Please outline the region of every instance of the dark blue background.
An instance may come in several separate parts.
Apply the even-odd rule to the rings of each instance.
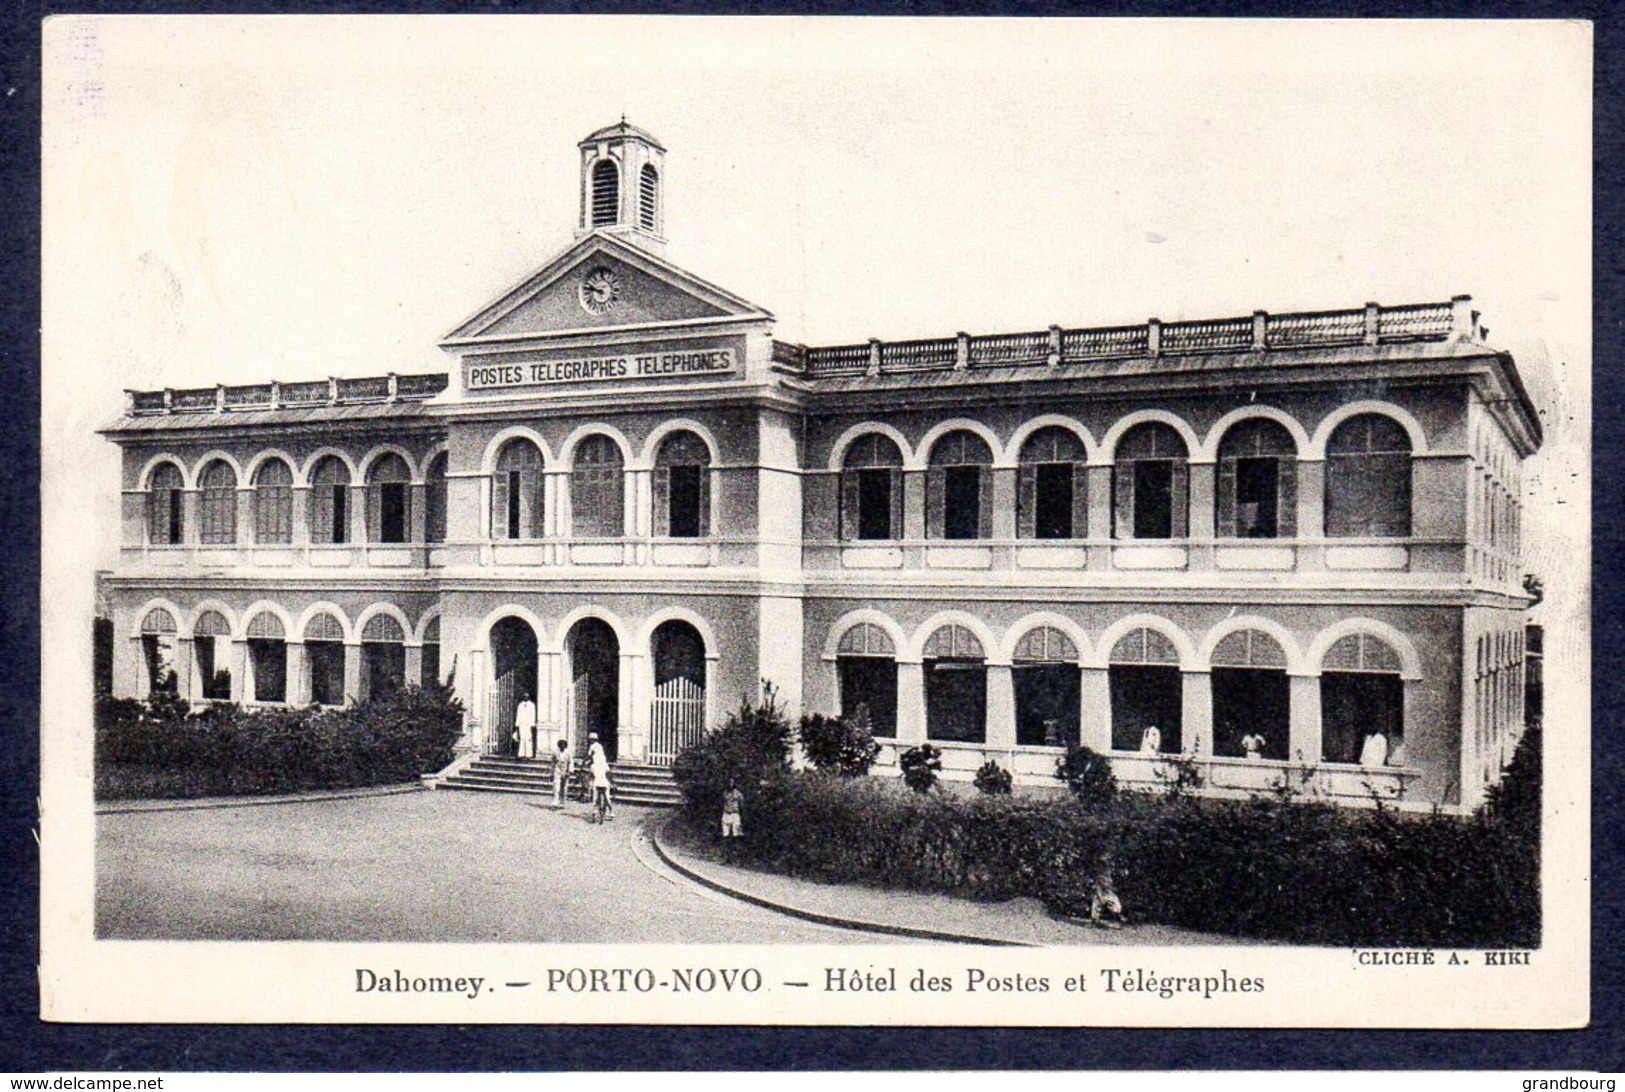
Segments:
[[[0,658],[0,795],[5,809],[0,848],[0,1071],[81,1070],[188,1071],[358,1071],[948,1068],[1275,1069],[1625,1069],[1620,1030],[1620,849],[1612,836],[1621,821],[1621,586],[1613,570],[1621,529],[1622,417],[1618,368],[1622,320],[1618,209],[1625,205],[1619,174],[1620,59],[1625,43],[1613,6],[1603,3],[1327,0],[1194,0],[1188,3],[710,3],[697,0],[613,6],[620,13],[1074,16],[1532,17],[1596,21],[1595,355],[1594,552],[1595,578],[1593,1027],[1582,1031],[1546,1033],[1186,1030],[540,1027],[253,1027],[43,1024],[38,1019],[38,851],[34,831],[38,772],[38,528],[40,19],[58,13],[607,12],[609,3],[244,2],[194,3],[55,3],[6,5],[3,86],[16,92],[1,99],[5,290],[1,297],[5,397],[0,398]]]

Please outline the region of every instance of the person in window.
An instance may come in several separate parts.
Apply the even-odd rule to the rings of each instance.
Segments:
[[[1381,730],[1366,734],[1359,758],[1359,764],[1363,767],[1379,767],[1387,764],[1389,755],[1388,740]]]
[[[1267,743],[1267,739],[1255,731],[1244,735],[1241,740],[1245,761],[1260,761]]]
[[[1161,738],[1160,729],[1154,725],[1147,728],[1143,731],[1140,749],[1142,753],[1155,754],[1161,752]]]

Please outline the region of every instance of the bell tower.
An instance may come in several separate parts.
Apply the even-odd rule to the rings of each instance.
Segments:
[[[610,232],[658,254],[664,253],[664,147],[650,134],[626,122],[623,115],[621,122],[598,130],[581,141],[580,210],[577,237],[596,230]]]

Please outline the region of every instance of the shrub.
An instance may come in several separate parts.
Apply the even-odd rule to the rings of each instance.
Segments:
[[[756,796],[741,851],[763,867],[826,882],[866,883],[987,899],[1036,897],[1058,913],[1087,915],[1091,881],[1108,864],[1126,912],[1133,920],[1293,943],[1372,946],[1499,947],[1539,944],[1537,865],[1527,846],[1495,823],[1477,819],[1254,800],[1164,799],[1126,792],[1097,807],[1083,807],[1069,797],[911,792],[893,780],[833,778],[808,772],[785,774]]]
[[[928,792],[936,783],[942,766],[940,749],[927,743],[904,750],[899,757],[899,764],[905,783],[918,794]]]
[[[834,718],[815,713],[801,718],[799,736],[803,750],[810,762],[821,771],[844,776],[860,776],[868,773],[881,747],[873,739],[867,707],[861,706],[848,717]]]
[[[100,795],[158,794],[172,797],[276,793],[321,788],[347,788],[404,782],[447,765],[462,730],[463,708],[449,687],[433,686],[383,694],[370,701],[344,709],[243,708],[233,704],[213,704],[194,712],[172,695],[157,693],[148,702],[103,697],[96,705],[96,757]]]
[[[1013,775],[990,759],[977,769],[973,782],[977,790],[985,794],[994,795],[1010,795],[1013,789]]]
[[[1489,788],[1482,810],[1484,817],[1508,825],[1538,845],[1541,826],[1542,761],[1542,729],[1538,722],[1529,725],[1524,732],[1499,782]]]
[[[1116,795],[1117,785],[1108,760],[1085,745],[1073,745],[1058,762],[1056,777],[1064,781],[1075,798],[1085,806],[1097,806],[1110,802]]]
[[[754,799],[789,770],[794,730],[777,700],[775,689],[764,681],[762,701],[754,704],[747,696],[722,726],[704,735],[700,741],[680,752],[673,765],[673,776],[684,797],[684,808],[689,817],[708,826],[721,812],[723,797],[731,785],[737,784],[746,794],[745,829],[753,829]]]

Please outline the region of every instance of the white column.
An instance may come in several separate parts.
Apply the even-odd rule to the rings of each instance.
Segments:
[[[236,545],[241,548],[251,546],[254,540],[253,499],[253,489],[241,485],[236,492],[236,520],[235,533]]]
[[[310,700],[310,688],[305,665],[305,648],[302,641],[290,640],[286,642],[287,660],[286,698],[289,704],[299,708],[308,705]]]
[[[643,760],[646,756],[646,742],[648,727],[648,699],[649,689],[645,675],[651,669],[649,657],[622,650],[619,660],[619,683],[617,725],[617,759]]]
[[[248,701],[252,696],[248,686],[247,671],[247,641],[233,639],[229,642],[231,673],[231,687],[230,692],[231,700],[240,703]]]
[[[177,639],[175,667],[177,679],[177,694],[184,700],[190,702],[197,699],[193,681],[194,675],[195,648],[192,638],[182,636]]]
[[[564,657],[561,652],[550,650],[541,650],[538,655],[545,673],[547,698],[546,717],[553,729],[550,741],[550,747],[560,738],[569,740],[572,727],[567,718],[568,687],[565,681]]]
[[[1294,675],[1289,678],[1289,759],[1312,764],[1320,763],[1322,756],[1322,718],[1320,680],[1318,676]]]
[[[360,700],[361,680],[361,657],[362,649],[359,643],[346,642],[344,646],[344,696],[346,705]]]
[[[347,513],[350,533],[349,543],[356,546],[364,546],[368,543],[367,489],[364,484],[353,484],[349,487],[348,498],[349,509]]]
[[[405,648],[404,663],[405,683],[409,686],[421,685],[422,678],[422,644],[407,644]]]
[[[113,687],[112,693],[116,696],[130,695],[142,700],[151,697],[151,681],[146,662],[143,635],[137,634],[130,638],[124,646],[124,653],[115,655]],[[178,641],[175,655],[179,656]]]
[[[987,698],[986,709],[987,719],[985,741],[988,749],[1003,752],[1004,764],[1009,769],[1016,744],[1015,701],[1012,669],[1009,664],[989,664],[985,667],[987,686]]]
[[[920,661],[899,661],[897,665],[898,675],[897,739],[900,750],[926,742],[927,734],[923,665]]]
[[[308,486],[299,485],[293,488],[291,495],[292,512],[291,527],[292,545],[299,547],[309,546],[309,501],[310,491]]]
[[[1185,750],[1190,751],[1194,742],[1194,753],[1201,757],[1211,757],[1214,753],[1211,676],[1207,670],[1192,670],[1181,668],[1182,690],[1182,734]]]
[[[465,735],[459,742],[459,749],[479,749],[483,747],[483,727],[487,718],[487,711],[485,707],[488,684],[486,658],[486,650],[477,648],[469,651],[467,674],[459,678],[458,688],[463,690],[466,703],[467,719]]]
[[[1105,668],[1087,667],[1081,670],[1081,700],[1080,723],[1082,744],[1099,753],[1105,753],[1111,750],[1111,711],[1109,677],[1109,670]]]

